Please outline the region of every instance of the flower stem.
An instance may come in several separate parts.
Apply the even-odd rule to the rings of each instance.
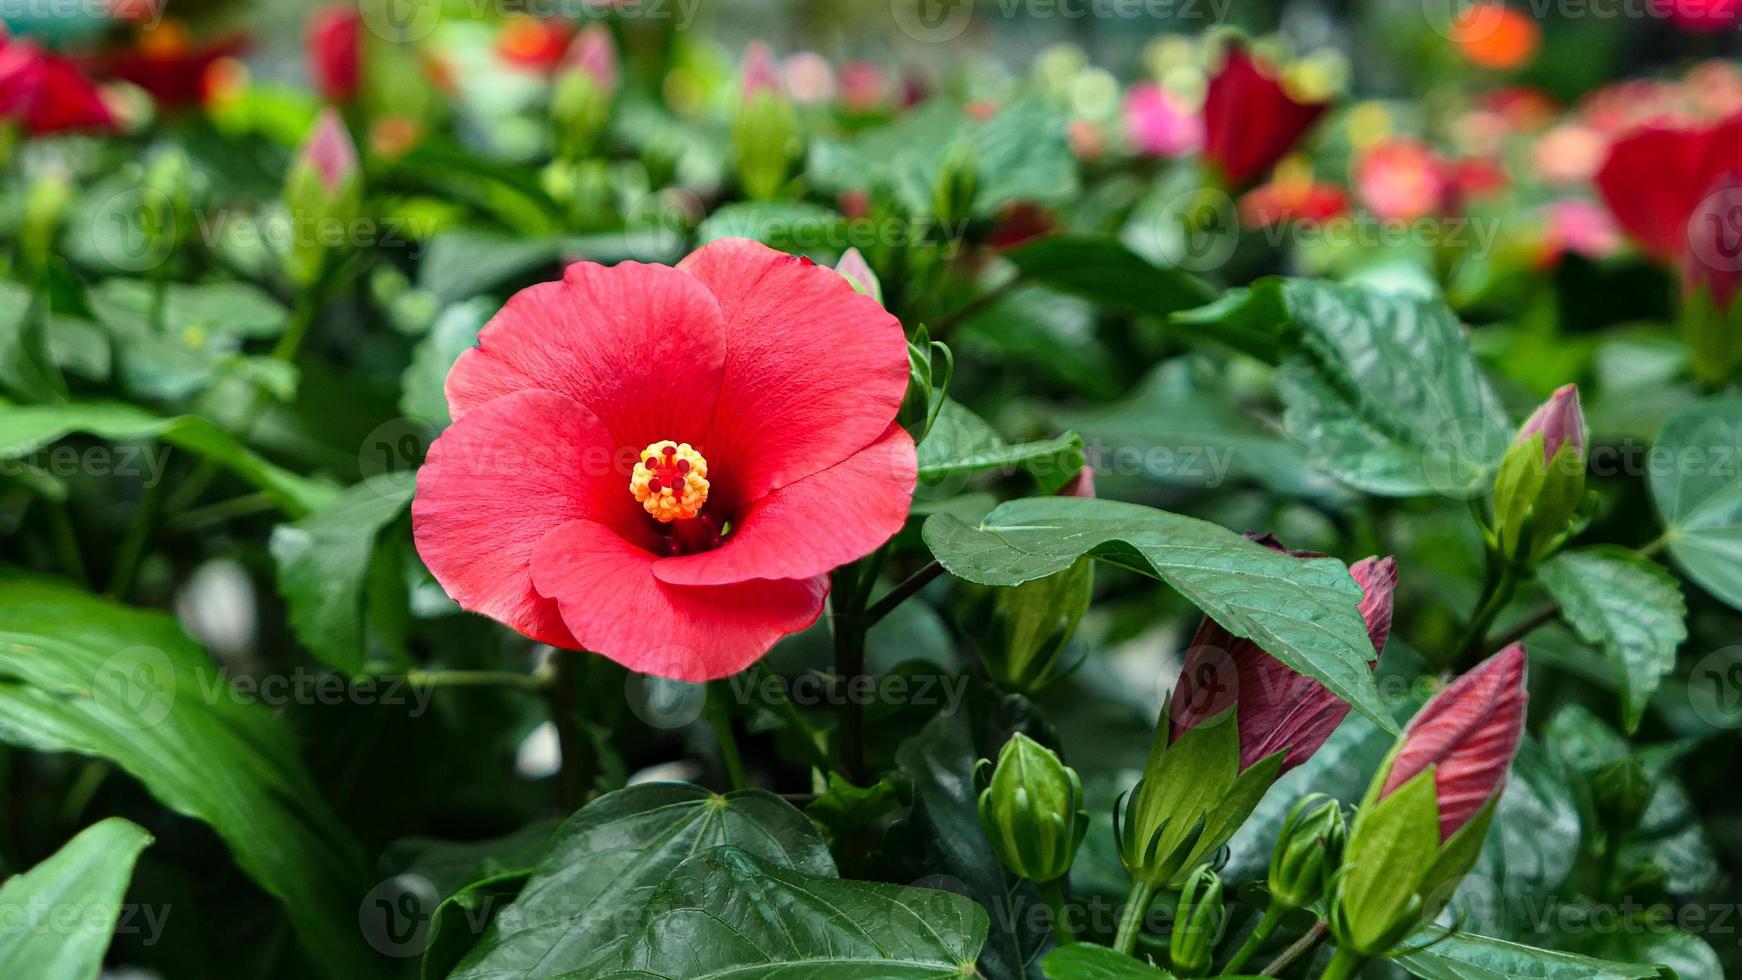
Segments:
[[[1129,955],[1133,953],[1138,935],[1142,930],[1150,906],[1156,894],[1156,886],[1144,881],[1135,881],[1128,897],[1115,936],[1113,948],[1119,952]]]
[[[731,693],[727,682],[716,680],[710,684],[707,699],[707,709],[729,782],[733,790],[747,789],[748,783],[735,733],[732,726],[728,702]]]
[[[405,676],[406,682],[414,687],[460,687],[503,686],[537,692],[544,691],[549,683],[549,678],[544,676],[506,671],[472,670],[432,670],[428,671],[410,671]]]
[[[1345,980],[1356,975],[1364,963],[1366,959],[1345,948],[1339,947],[1330,963],[1322,974],[1320,980]]]
[[[557,783],[559,803],[566,814],[579,809],[582,799],[580,772],[580,740],[576,717],[577,665],[580,652],[558,649],[551,654],[554,672],[546,693],[553,725],[556,731],[560,755]]]
[[[1489,571],[1481,598],[1459,644],[1453,663],[1458,670],[1469,669],[1485,648],[1484,642],[1489,629],[1500,612],[1510,603],[1518,583],[1518,570],[1514,564],[1497,555],[1491,554]]]
[[[1068,919],[1062,886],[1063,878],[1047,882],[1037,883],[1037,887],[1048,908],[1054,933],[1060,945],[1076,942],[1076,937]]]
[[[865,644],[867,627],[858,614],[837,614],[834,621],[835,672],[847,695],[842,698],[842,709],[840,752],[842,770],[849,781],[858,784],[863,780],[865,764],[864,737],[864,705],[851,694],[865,670]]]
[[[866,610],[864,617],[868,624],[873,624],[892,612],[902,602],[911,597],[931,582],[944,573],[945,569],[935,560],[894,587]]]
[[[1298,959],[1323,940],[1328,933],[1328,926],[1321,920],[1295,942],[1279,954],[1259,972],[1259,976],[1271,977],[1278,976]]]
[[[1247,939],[1222,969],[1223,974],[1236,974],[1273,934],[1281,922],[1285,913],[1280,904],[1273,900]]]

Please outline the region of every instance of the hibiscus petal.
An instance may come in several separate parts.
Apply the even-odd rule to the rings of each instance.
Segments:
[[[562,393],[590,409],[607,426],[619,446],[634,454],[655,441],[669,439],[702,445],[718,393],[725,354],[725,325],[713,296],[691,277],[669,267],[627,262],[611,268],[584,262],[569,266],[562,281],[535,285],[516,294],[480,331],[478,346],[462,354],[447,379],[446,390],[452,417],[456,419],[490,400],[520,389],[541,388]]]
[[[659,560],[653,572],[662,581],[677,585],[720,585],[753,579],[806,578],[817,575],[870,553],[899,531],[907,517],[917,473],[916,451],[911,437],[900,426],[890,426],[879,440],[840,463],[770,493],[744,512],[726,544],[715,550]]]
[[[733,501],[749,502],[839,462],[875,441],[894,419],[907,388],[909,372],[905,335],[899,321],[833,271],[745,239],[725,239],[703,246],[678,265],[713,292],[725,317],[728,355],[708,451],[712,474]]]
[[[828,589],[827,578],[759,580],[721,586],[687,587],[660,582],[652,572],[657,557],[594,520],[577,520],[552,531],[537,545],[532,562],[532,578],[540,594],[554,598],[580,647],[605,656],[633,670],[675,680],[700,682],[734,674],[755,662],[781,637],[807,628],[819,618]]]
[[[423,561],[450,596],[464,608],[494,618],[539,641],[567,647],[576,646],[553,603],[534,592],[529,566],[534,547],[550,531],[571,520],[594,517],[633,527],[640,513],[627,489],[627,471],[618,474],[610,434],[595,416],[567,397],[552,392],[531,390],[503,396],[469,412],[437,438],[420,470],[412,511],[414,538]]]

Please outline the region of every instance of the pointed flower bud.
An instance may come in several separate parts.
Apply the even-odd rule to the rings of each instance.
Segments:
[[[317,91],[329,102],[346,103],[354,99],[360,90],[361,62],[361,17],[355,5],[336,4],[318,9],[309,19],[306,42],[308,69]]]
[[[1096,498],[1096,491],[1093,466],[1085,465],[1056,492],[1056,496],[1091,498]]]
[[[732,139],[739,180],[746,194],[757,201],[775,198],[786,182],[788,172],[801,152],[796,112],[782,84],[771,54],[765,44],[756,41],[747,49],[741,84],[741,102],[732,124]]]
[[[570,45],[559,68],[551,101],[551,115],[559,150],[566,159],[575,160],[587,155],[608,123],[618,84],[618,61],[614,42],[608,29],[601,24],[592,24],[578,34]]]
[[[1558,548],[1570,531],[1584,499],[1587,433],[1576,386],[1569,384],[1557,390],[1523,425],[1497,470],[1493,499],[1495,547],[1510,561],[1533,566]]]
[[[287,176],[284,199],[292,221],[291,245],[286,257],[287,270],[295,282],[306,286],[319,278],[332,254],[343,248],[350,239],[349,228],[361,213],[362,185],[356,148],[336,110],[329,108],[321,113],[312,135],[299,152]]]
[[[1343,873],[1336,880],[1329,922],[1340,946],[1363,958],[1384,955],[1422,923],[1437,914],[1478,855],[1523,732],[1526,698],[1526,658],[1523,646],[1515,643],[1453,682],[1417,713],[1373,781],[1350,830]]]
[[[1210,973],[1212,955],[1226,925],[1227,913],[1223,898],[1223,883],[1210,865],[1199,865],[1187,878],[1176,906],[1176,917],[1170,939],[1170,956],[1173,973],[1180,977],[1203,977]]]
[[[1222,67],[1209,82],[1204,105],[1204,158],[1214,176],[1229,190],[1242,190],[1256,182],[1284,156],[1329,107],[1329,100],[1299,99],[1292,95],[1269,66],[1261,66],[1241,43],[1233,43],[1228,49]]]
[[[910,434],[917,444],[925,439],[947,403],[947,395],[953,376],[953,356],[947,345],[931,340],[926,328],[922,323],[909,343],[910,380],[897,420]]]
[[[1291,810],[1280,833],[1269,867],[1267,885],[1273,901],[1283,909],[1304,908],[1316,901],[1323,893],[1329,877],[1340,867],[1346,832],[1341,804],[1324,794],[1314,793],[1302,798]]]
[[[964,140],[957,140],[945,152],[939,168],[936,185],[933,190],[933,215],[941,221],[952,224],[972,217],[974,203],[979,187],[979,155],[974,146]]]
[[[836,271],[850,282],[857,291],[882,303],[883,299],[880,281],[874,271],[856,247],[850,247],[843,254],[837,264]]]
[[[1116,830],[1127,869],[1141,881],[1163,886],[1227,842],[1279,775],[1314,754],[1351,709],[1319,683],[1289,669],[1252,642],[1234,636],[1207,618],[1197,635],[1162,722],[1144,776],[1116,814]],[[1364,593],[1360,608],[1376,652],[1382,649],[1389,630],[1396,575],[1394,559],[1368,558],[1349,569]],[[1279,551],[1285,550],[1272,536],[1258,542]],[[1306,552],[1293,552],[1297,558],[1319,557]]]
[[[984,784],[977,803],[982,826],[1002,862],[1017,876],[1040,883],[1058,880],[1068,872],[1089,825],[1078,773],[1063,764],[1055,753],[1018,732],[1001,749],[996,767],[986,779],[990,760],[981,760],[976,775]]]

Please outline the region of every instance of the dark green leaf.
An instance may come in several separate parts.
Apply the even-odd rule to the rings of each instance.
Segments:
[[[270,540],[270,550],[278,571],[278,590],[288,603],[290,624],[303,644],[320,660],[347,675],[362,674],[368,666],[364,622],[364,591],[378,535],[407,509],[416,483],[414,472],[388,473],[351,487],[330,504],[295,522],[276,526]],[[390,666],[405,668],[403,650]]]
[[[1111,236],[1060,234],[1033,239],[1005,253],[1027,279],[1135,313],[1162,316],[1210,302],[1216,294],[1206,283],[1187,272],[1156,266]]]
[[[639,785],[600,797],[565,822],[555,833],[547,851],[515,901],[504,908],[450,976],[456,980],[504,980],[511,977],[544,978],[596,964],[603,948],[633,928],[661,881],[688,856],[728,843],[809,875],[833,875],[833,861],[813,825],[802,814],[772,794],[752,790],[720,795],[686,784],[654,783]]]
[[[28,871],[7,879],[0,889],[0,909],[8,913],[7,921],[0,924],[0,976],[60,980],[96,980],[112,937],[137,856],[153,839],[139,826],[119,818],[109,818],[87,828],[49,858]],[[31,920],[32,910],[45,917],[39,922]]]
[[[924,538],[938,560],[955,576],[984,585],[1011,586],[1063,570],[1084,554],[1163,580],[1235,635],[1253,640],[1290,668],[1315,679],[1389,730],[1396,728],[1380,700],[1369,665],[1376,656],[1359,610],[1360,590],[1341,562],[1325,559],[1297,559],[1265,548],[1219,526],[1181,515],[1113,501],[1075,498],[1031,498],[1002,504],[974,528],[950,514],[935,514],[924,524]]]
[[[1044,965],[1048,980],[1172,980],[1173,974],[1118,952],[1108,947],[1087,943],[1077,943],[1057,948],[1045,958]]]
[[[60,402],[66,399],[65,382],[51,357],[42,326],[43,306],[35,301],[29,291],[14,283],[0,282],[0,390],[19,398],[36,402]]]
[[[1415,976],[1428,980],[1654,980],[1662,975],[1657,967],[1623,964],[1575,954],[1548,950],[1462,933],[1441,939],[1433,933],[1421,933],[1405,944],[1428,947],[1417,952],[1395,957],[1395,961]]]
[[[408,416],[444,426],[450,421],[445,393],[446,378],[461,354],[476,344],[479,331],[497,310],[497,304],[485,298],[476,298],[446,308],[431,326],[428,335],[419,342],[401,379],[400,410]]]
[[[1629,731],[1637,727],[1645,706],[1662,678],[1675,668],[1676,650],[1686,637],[1685,604],[1676,580],[1658,564],[1632,550],[1618,546],[1606,545],[1559,554],[1538,568],[1539,581],[1562,606],[1562,615],[1585,642],[1598,646],[1620,670],[1625,685],[1624,714]]]
[[[356,916],[365,865],[359,846],[324,804],[286,728],[269,710],[237,693],[171,617],[112,604],[60,584],[12,573],[0,573],[0,739],[40,751],[74,753],[107,759],[140,781],[165,807],[212,825],[246,873],[282,901],[305,946],[332,976],[353,980],[376,975],[378,961],[363,943]]]
[[[1046,440],[1016,444],[1005,443],[991,426],[955,401],[947,401],[932,428],[918,448],[920,492],[921,496],[941,496],[959,487],[955,478],[986,471],[1014,472],[1019,469],[1032,475],[1042,493],[1052,493],[1078,473],[1084,463],[1082,440],[1072,432]]]

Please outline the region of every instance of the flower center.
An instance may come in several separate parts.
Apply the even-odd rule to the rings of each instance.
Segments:
[[[651,517],[664,523],[695,518],[700,512],[709,494],[708,465],[704,457],[689,444],[666,440],[651,444],[642,452],[632,474],[628,489]]]

